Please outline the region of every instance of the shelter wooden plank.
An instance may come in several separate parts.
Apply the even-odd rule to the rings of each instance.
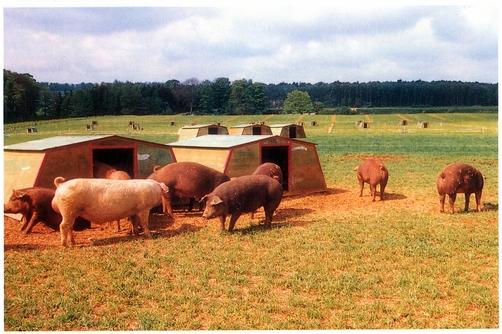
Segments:
[[[221,172],[224,172],[226,161],[228,156],[230,152],[228,149],[207,149],[195,148],[173,147],[173,151],[177,162],[197,162],[207,166],[215,169]]]
[[[38,173],[40,167],[44,158],[45,154],[37,152],[36,153],[28,152],[12,152],[6,151],[4,154],[4,196],[8,199],[13,189],[20,189],[34,186]]]

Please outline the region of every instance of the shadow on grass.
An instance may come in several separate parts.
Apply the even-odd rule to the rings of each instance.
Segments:
[[[159,229],[155,229],[151,228],[152,239],[170,238],[184,233],[189,233],[199,231],[202,227],[190,225],[191,224],[183,224],[175,230]],[[81,245],[82,247],[103,246],[114,244],[118,244],[132,241],[140,239],[149,240],[142,232],[139,236],[125,235],[118,236],[114,236],[107,238],[103,238],[98,240],[94,240],[89,244],[85,245]]]
[[[315,211],[313,209],[305,208],[286,208],[277,210],[273,217],[271,229],[278,228],[289,226],[304,226],[312,224],[312,220],[302,220],[298,218],[302,216],[311,213]],[[234,233],[245,234],[249,234],[254,233],[257,231],[264,231],[268,230],[264,224],[264,219],[257,224],[254,224],[248,227],[242,229],[238,229],[234,230]]]
[[[384,201],[401,200],[407,199],[407,196],[403,195],[404,194],[390,193],[385,193],[384,196]]]
[[[49,245],[29,244],[5,244],[4,247],[4,252],[9,251],[28,251],[46,249],[52,248],[55,246]]]
[[[498,211],[498,207],[499,207],[498,203],[483,203],[483,207],[482,207],[481,211]]]
[[[326,191],[319,192],[307,194],[303,194],[289,195],[283,197],[283,201],[285,199],[292,199],[306,197],[318,197],[322,196],[339,194],[349,192],[349,190],[343,189],[331,188],[327,188]]]

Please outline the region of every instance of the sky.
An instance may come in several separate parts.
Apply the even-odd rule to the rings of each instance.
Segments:
[[[32,74],[37,81],[66,83],[127,81],[138,82],[162,82],[172,79],[183,81],[190,78],[213,80],[220,76],[235,80],[244,78],[263,83],[296,82],[355,82],[409,80],[456,80],[498,83],[498,13],[493,4],[485,6],[467,5],[399,5],[387,3],[380,5],[332,5],[307,1],[254,6],[184,7],[98,7],[4,8],[4,69]]]

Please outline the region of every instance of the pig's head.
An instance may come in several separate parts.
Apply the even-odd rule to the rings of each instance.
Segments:
[[[200,200],[202,201],[206,201],[205,209],[202,216],[206,219],[209,219],[225,215],[227,214],[228,208],[224,201],[219,197],[215,195],[210,194],[205,196]]]
[[[4,212],[7,213],[25,213],[29,211],[30,207],[30,199],[29,195],[24,192],[20,191],[13,190],[13,192],[8,202],[9,203],[4,204]]]

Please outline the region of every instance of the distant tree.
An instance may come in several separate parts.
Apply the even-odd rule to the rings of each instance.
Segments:
[[[244,114],[248,112],[249,106],[249,96],[247,92],[248,87],[253,83],[250,80],[243,79],[232,82],[230,93],[228,108],[228,114]]]
[[[199,80],[196,78],[189,78],[183,82],[183,85],[187,87],[186,91],[187,95],[186,97],[189,105],[189,112],[193,114],[193,109],[195,102],[196,93],[197,85],[199,84]]]
[[[288,94],[283,107],[283,113],[309,113],[313,111],[313,107],[312,102],[308,93],[303,91],[295,90]]]
[[[256,114],[260,114],[264,112],[267,106],[267,102],[265,92],[265,85],[261,83],[254,83],[247,88],[248,95],[248,107],[249,113]]]
[[[316,101],[314,102],[313,103],[313,111],[317,113],[323,112],[322,111],[324,108],[324,104],[322,102]]]
[[[6,122],[31,120],[32,119],[36,119],[36,113],[40,98],[40,86],[29,73],[21,74],[5,70],[4,71],[4,118]]]
[[[228,78],[217,78],[211,85],[212,91],[212,95],[213,111],[217,113],[222,113],[226,110],[228,106],[231,88],[231,84]]]
[[[92,116],[94,113],[94,107],[92,98],[90,90],[77,90],[73,95],[71,101],[72,107],[69,116],[72,117],[79,117]]]

